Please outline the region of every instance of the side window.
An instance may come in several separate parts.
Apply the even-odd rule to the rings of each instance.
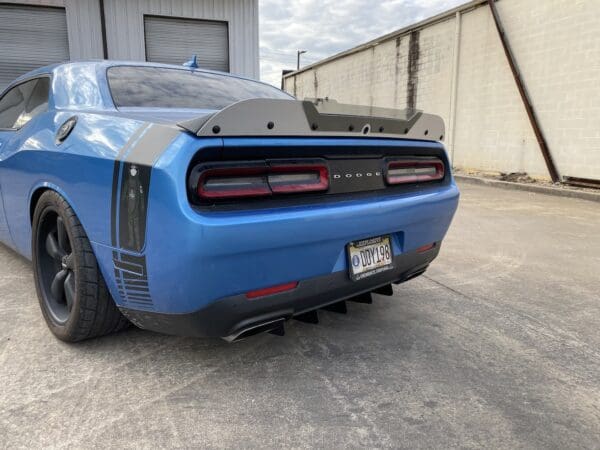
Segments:
[[[48,107],[49,85],[49,79],[45,77],[23,83],[9,90],[0,101],[0,128],[8,129],[13,128],[17,129],[22,127],[34,117],[46,111]]]
[[[25,106],[25,98],[23,94],[22,84],[7,92],[0,101],[0,128],[8,129],[13,128],[18,117],[24,112]]]
[[[31,93],[25,102],[25,109],[19,116],[16,121],[14,127],[18,129],[22,127],[33,118],[42,113],[47,111],[48,107],[49,89],[49,78],[45,77],[35,80],[33,80],[29,83],[34,83],[32,88]]]

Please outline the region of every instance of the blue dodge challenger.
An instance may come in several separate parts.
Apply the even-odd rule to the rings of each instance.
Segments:
[[[315,323],[318,309],[345,312],[347,300],[370,302],[372,292],[391,296],[392,286],[422,274],[437,255],[460,198],[443,144],[444,124],[439,117],[413,110],[404,111],[346,105],[327,99],[298,100],[269,85],[239,77],[190,67],[128,62],[98,61],[65,63],[38,69],[14,81],[0,96],[0,241],[32,261],[36,288],[42,313],[51,331],[61,340],[76,341],[113,332],[132,323],[144,329],[179,335],[221,337],[231,341],[264,331],[282,335],[284,322],[292,318]]]

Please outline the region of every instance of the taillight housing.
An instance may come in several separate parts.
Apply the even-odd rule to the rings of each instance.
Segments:
[[[254,197],[267,197],[282,194],[305,193],[312,192],[327,191],[329,187],[329,171],[325,160],[298,160],[296,161],[270,161],[245,163],[245,162],[202,165],[195,168],[191,177],[191,187],[195,192],[196,196],[202,201],[221,200]]]
[[[268,185],[266,174],[266,168],[262,167],[216,167],[204,170],[200,172],[197,180],[196,191],[197,195],[203,199],[217,199],[247,197],[253,197],[270,196],[272,192]]]
[[[390,160],[386,161],[385,180],[387,184],[392,185],[415,183],[435,181],[444,179],[445,174],[445,170],[443,162],[437,158],[424,158],[420,159],[402,159]]]

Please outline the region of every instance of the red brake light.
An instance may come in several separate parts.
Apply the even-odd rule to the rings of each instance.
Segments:
[[[242,166],[208,168],[199,173],[196,189],[198,197],[205,199],[218,199],[269,196],[276,194],[286,194],[290,193],[324,191],[329,188],[329,173],[326,164],[297,164],[292,163],[288,164],[250,166],[246,167]]]
[[[438,159],[428,159],[416,160],[397,160],[388,162],[386,173],[386,180],[388,184],[404,184],[440,180],[444,178],[445,171],[443,162]]]

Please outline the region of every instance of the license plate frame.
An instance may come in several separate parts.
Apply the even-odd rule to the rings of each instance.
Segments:
[[[392,239],[390,235],[382,235],[374,237],[350,242],[346,245],[346,249],[348,265],[348,272],[349,276],[352,281],[358,281],[388,270],[394,269],[394,257],[393,252]],[[382,260],[373,264],[369,264],[369,267],[364,271],[365,263],[368,258],[372,259],[378,257]],[[385,252],[385,247],[383,250],[383,259],[378,253],[381,246],[386,246],[389,251],[389,258]],[[369,248],[369,254],[361,253],[361,249],[364,253]]]

